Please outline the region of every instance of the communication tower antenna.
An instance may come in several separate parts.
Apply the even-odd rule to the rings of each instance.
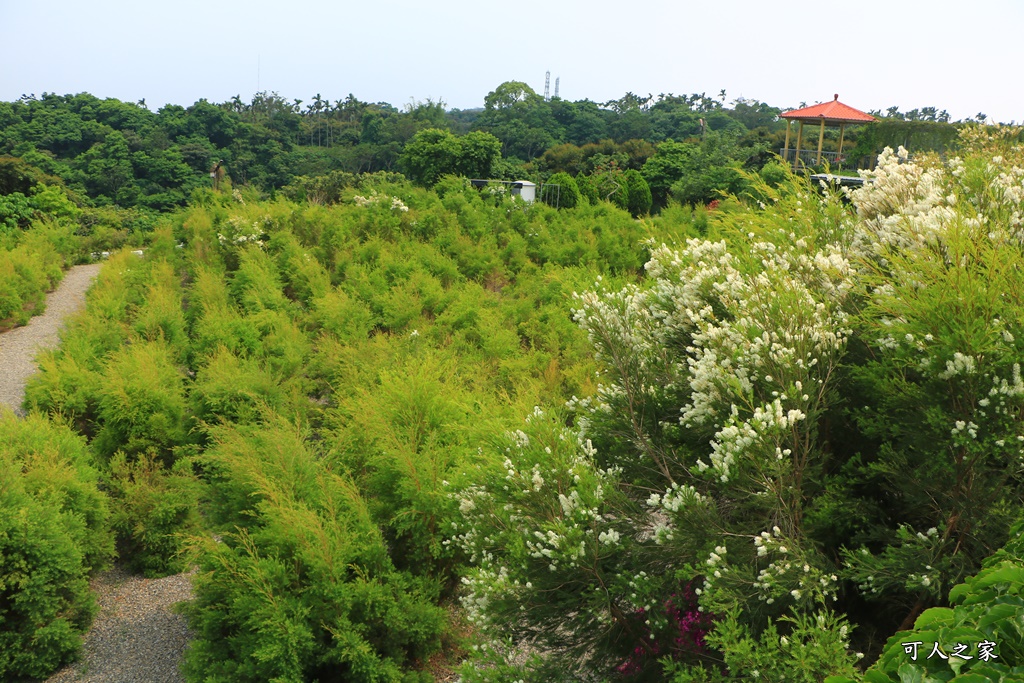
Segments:
[[[546,71],[544,93],[544,99],[545,101],[549,100],[550,76],[550,71]]]
[[[556,99],[559,98],[559,87],[560,77],[556,77],[555,84],[554,96]]]

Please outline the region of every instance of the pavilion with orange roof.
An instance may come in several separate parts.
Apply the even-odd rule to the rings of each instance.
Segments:
[[[809,123],[819,126],[819,137],[815,164],[821,165],[822,153],[825,126],[839,125],[840,131],[839,150],[835,155],[836,160],[841,158],[845,129],[845,125],[868,123],[876,121],[874,117],[838,101],[838,93],[832,101],[782,113],[779,117],[787,120],[787,127],[783,159],[788,161],[792,121],[799,121],[799,126],[793,165],[799,164],[804,124]]]

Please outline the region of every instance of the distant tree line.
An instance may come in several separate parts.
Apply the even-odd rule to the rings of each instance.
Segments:
[[[575,178],[583,197],[630,203],[621,188],[642,177],[649,187],[655,211],[673,198],[686,203],[710,202],[723,192],[736,191],[741,169],[758,170],[784,145],[785,125],[778,120],[780,108],[742,97],[728,104],[726,94],[640,95],[630,92],[613,101],[545,99],[521,81],[503,83],[485,97],[482,109],[447,110],[443,101],[411,102],[403,107],[361,101],[352,95],[332,102],[318,94],[305,101],[260,91],[247,103],[238,96],[219,104],[202,99],[190,106],[167,105],[154,112],[143,101],[132,103],[89,95],[26,95],[13,102],[0,102],[0,154],[19,158],[68,188],[82,203],[164,211],[185,204],[193,189],[208,185],[210,168],[221,162],[232,182],[274,192],[302,178],[333,173],[401,172],[425,186],[448,174],[542,181],[559,172]],[[956,138],[949,114],[932,107],[902,113],[894,106],[881,115],[884,125],[846,132],[859,155],[871,155],[889,144],[914,144],[942,150]],[[836,144],[830,130],[825,149]]]

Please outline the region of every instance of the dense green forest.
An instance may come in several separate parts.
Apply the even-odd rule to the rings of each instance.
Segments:
[[[220,164],[235,185],[251,185],[271,194],[303,179],[332,173],[400,172],[426,186],[448,173],[495,179],[545,181],[560,171],[576,178],[586,195],[611,199],[636,215],[665,206],[671,197],[686,203],[708,203],[724,192],[735,192],[743,185],[738,169],[760,169],[783,147],[785,125],[776,118],[783,109],[743,98],[727,104],[725,93],[713,98],[705,94],[640,96],[629,93],[613,102],[546,100],[523,82],[505,82],[487,95],[480,109],[447,111],[442,101],[413,102],[400,109],[386,103],[366,103],[352,96],[333,102],[318,95],[305,102],[263,92],[247,103],[236,97],[220,105],[201,100],[191,106],[167,105],[153,113],[145,104],[98,98],[88,94],[25,96],[17,101],[0,103],[0,154],[19,158],[73,190],[78,204],[162,211],[184,206],[194,189],[208,186],[211,169]],[[956,128],[945,113],[929,108],[902,113],[895,106],[883,114],[883,125],[850,131],[847,141],[855,143],[851,159],[865,160],[888,146],[917,150],[946,148],[956,139]],[[637,186],[640,178],[649,186],[652,198],[629,198],[628,188]],[[0,207],[0,218],[10,221],[17,207]],[[835,148],[837,131],[829,131],[825,149]],[[31,195],[30,185],[18,191]]]
[[[195,599],[182,607],[195,636],[184,662],[189,681],[461,681],[469,682],[1024,681],[1024,387],[1020,367],[1024,354],[1024,149],[1019,128],[944,123],[934,111],[897,117],[862,132],[857,144],[939,130],[929,144],[946,155],[883,150],[864,188],[851,192],[817,186],[770,159],[777,110],[705,98],[627,98],[606,106],[543,100],[520,84],[503,84],[478,112],[447,112],[435,102],[400,110],[355,102],[301,106],[276,98],[160,110],[82,96],[27,99],[0,110],[5,158],[0,160],[0,319],[9,327],[38,312],[64,266],[111,251],[83,311],[69,321],[58,349],[41,353],[20,417],[0,413],[0,680],[41,679],[75,656],[96,608],[87,579],[115,561],[140,575],[161,576],[196,566]],[[468,181],[488,168],[496,177],[554,179],[571,202],[533,203]],[[393,165],[352,165],[359,154],[391,145]],[[213,189],[208,168],[222,158],[229,174]],[[119,187],[97,184],[121,168]],[[262,138],[268,156],[246,156]]]

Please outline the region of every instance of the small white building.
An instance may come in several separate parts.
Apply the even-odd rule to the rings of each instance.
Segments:
[[[531,181],[525,180],[512,181],[481,179],[470,179],[470,183],[477,188],[484,188],[494,184],[503,186],[511,195],[518,196],[525,201],[532,204],[536,199],[537,185]]]
[[[512,182],[512,194],[519,196],[525,201],[531,203],[535,201],[536,197],[536,184],[527,180],[521,180]]]

